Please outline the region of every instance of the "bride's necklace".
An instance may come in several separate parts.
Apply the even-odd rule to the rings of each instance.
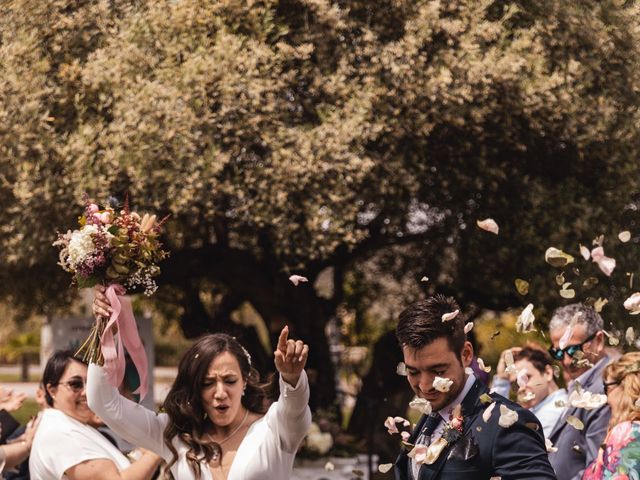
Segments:
[[[240,424],[228,435],[221,440],[222,441],[217,442],[212,438],[211,434],[207,434],[209,438],[213,443],[213,447],[214,451],[212,458],[212,460],[216,461],[220,458],[222,454],[222,450],[221,445],[223,444],[236,434],[242,427],[246,421],[249,415],[249,410],[247,409],[244,417]]]

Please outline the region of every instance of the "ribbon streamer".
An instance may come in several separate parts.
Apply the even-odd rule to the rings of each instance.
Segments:
[[[117,387],[123,382],[125,370],[125,347],[128,352],[138,372],[140,379],[140,385],[134,393],[140,395],[141,401],[146,396],[148,387],[147,382],[148,363],[144,347],[139,336],[130,300],[125,297],[126,291],[122,285],[112,284],[106,288],[106,295],[112,308],[112,313],[101,337],[101,348],[104,359],[104,368],[110,384]],[[112,329],[116,325],[118,338],[116,350],[116,343]]]

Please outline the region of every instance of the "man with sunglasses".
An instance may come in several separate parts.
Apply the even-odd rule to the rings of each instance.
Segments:
[[[604,349],[603,319],[594,309],[578,302],[556,309],[549,324],[549,332],[552,345],[549,352],[554,360],[562,364],[564,377],[569,394],[580,385],[583,390],[603,394],[602,373],[609,361]],[[581,479],[585,468],[596,458],[600,446],[605,436],[610,416],[610,408],[605,404],[598,408],[588,410],[569,405],[548,436],[558,450],[549,454],[549,458],[558,478],[565,479]],[[569,415],[578,418],[585,426],[580,431],[566,422]]]

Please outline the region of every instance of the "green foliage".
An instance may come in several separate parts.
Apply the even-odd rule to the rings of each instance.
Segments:
[[[409,298],[421,293],[418,279],[427,274],[432,280],[425,288],[454,292],[467,304],[499,309],[524,303],[512,287],[516,276],[532,281],[530,296],[552,307],[559,299],[551,295],[547,280],[554,275],[542,260],[547,245],[572,250],[603,232],[610,240],[618,230],[637,227],[638,94],[640,90],[638,6],[632,2],[564,1],[344,1],[315,0],[259,1],[111,1],[89,2],[17,0],[4,2],[0,20],[0,119],[0,233],[1,295],[38,311],[68,301],[67,280],[56,266],[52,243],[56,229],[67,229],[81,210],[82,191],[98,199],[129,193],[133,209],[171,215],[163,241],[172,252],[161,282],[179,287],[177,301],[193,305],[200,277],[216,285],[221,298],[250,301],[271,324],[278,316],[312,323],[301,304],[326,319],[341,303],[343,273],[371,268],[369,292],[390,292],[385,286],[413,284],[400,293]],[[304,271],[312,280],[327,266],[336,266],[335,293],[326,309],[316,296],[293,296],[285,279],[291,271]],[[476,219],[494,217],[502,228],[497,238],[475,228]],[[636,238],[620,256],[629,256],[628,270],[637,268]]]

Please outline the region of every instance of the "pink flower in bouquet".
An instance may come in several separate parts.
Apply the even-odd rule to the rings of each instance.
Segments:
[[[111,223],[111,215],[109,211],[106,211],[101,213],[95,214],[94,215],[101,223],[106,225]]]
[[[99,208],[97,204],[93,203],[92,203],[88,205],[87,210],[91,213],[95,213],[99,212]]]

